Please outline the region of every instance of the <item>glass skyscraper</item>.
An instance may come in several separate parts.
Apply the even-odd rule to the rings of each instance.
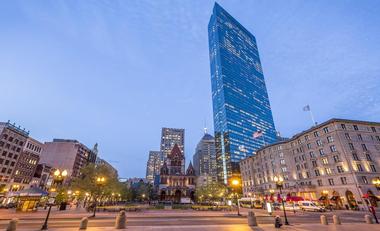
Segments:
[[[227,12],[219,5],[215,3],[208,27],[209,39],[209,47],[214,124],[216,147],[218,180],[228,185],[231,177],[240,177],[239,161],[254,154],[256,150],[265,145],[276,142],[276,133],[262,69],[255,37]],[[254,138],[255,133],[260,137]]]

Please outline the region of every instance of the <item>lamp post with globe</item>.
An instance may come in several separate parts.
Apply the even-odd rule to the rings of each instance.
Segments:
[[[276,186],[280,191],[281,198],[283,210],[285,221],[285,225],[289,225],[289,224],[286,213],[285,208],[283,194],[282,196],[283,181],[284,181],[282,177],[281,176],[279,177],[275,176],[273,179],[276,185]]]
[[[48,202],[49,203],[49,207],[48,212],[43,225],[41,228],[41,230],[47,230],[48,228],[48,221],[50,214],[52,205],[54,204],[54,201],[57,193],[56,192],[58,191],[54,186],[58,187],[63,184],[64,180],[67,176],[68,174],[67,170],[62,170],[56,169],[53,174],[53,182],[52,187],[50,190]]]

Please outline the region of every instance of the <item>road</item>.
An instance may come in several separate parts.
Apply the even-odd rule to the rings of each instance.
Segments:
[[[135,212],[127,213],[127,225],[131,227],[152,226],[213,226],[218,225],[222,226],[233,225],[247,225],[247,220],[246,215],[248,211],[243,209],[242,216],[238,217],[235,212],[214,212],[188,211],[178,211],[174,210],[170,211],[160,210],[162,211]],[[42,226],[46,213],[44,210],[36,213],[7,213],[0,210],[0,229],[5,229],[9,221],[13,217],[19,217],[19,229],[37,230]],[[53,212],[49,221],[49,228],[75,228],[79,227],[80,219],[90,214],[83,212],[78,212],[69,211],[65,212]],[[288,219],[291,224],[316,224],[320,222],[320,217],[321,213],[315,212],[298,212],[295,214],[292,212],[288,212]],[[343,223],[363,223],[365,212],[339,211],[334,213],[330,212],[324,213],[332,224],[332,214],[339,214]],[[88,227],[113,227],[115,221],[116,213],[98,213],[97,217],[89,219]],[[274,224],[274,215],[282,215],[282,211],[277,211],[271,216],[267,214],[264,210],[254,210],[259,224]]]

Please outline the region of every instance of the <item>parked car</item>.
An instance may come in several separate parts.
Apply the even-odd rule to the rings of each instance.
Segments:
[[[285,206],[284,206],[286,211],[297,211],[301,210],[301,208],[299,204],[295,203],[296,204],[285,204]],[[280,208],[282,211],[283,209],[282,204]]]
[[[311,211],[322,212],[326,211],[325,208],[322,207],[315,204],[314,202],[310,201],[299,201],[298,203],[300,207],[303,211]]]

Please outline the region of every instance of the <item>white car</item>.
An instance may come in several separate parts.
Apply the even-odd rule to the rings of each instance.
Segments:
[[[325,210],[324,208],[317,205],[314,202],[310,201],[299,201],[298,203],[300,207],[303,211],[309,211],[324,212]]]
[[[294,204],[285,204],[285,206],[284,206],[286,211],[297,211],[301,210],[301,207],[297,204],[292,205]],[[280,210],[283,210],[282,204],[280,207]]]

